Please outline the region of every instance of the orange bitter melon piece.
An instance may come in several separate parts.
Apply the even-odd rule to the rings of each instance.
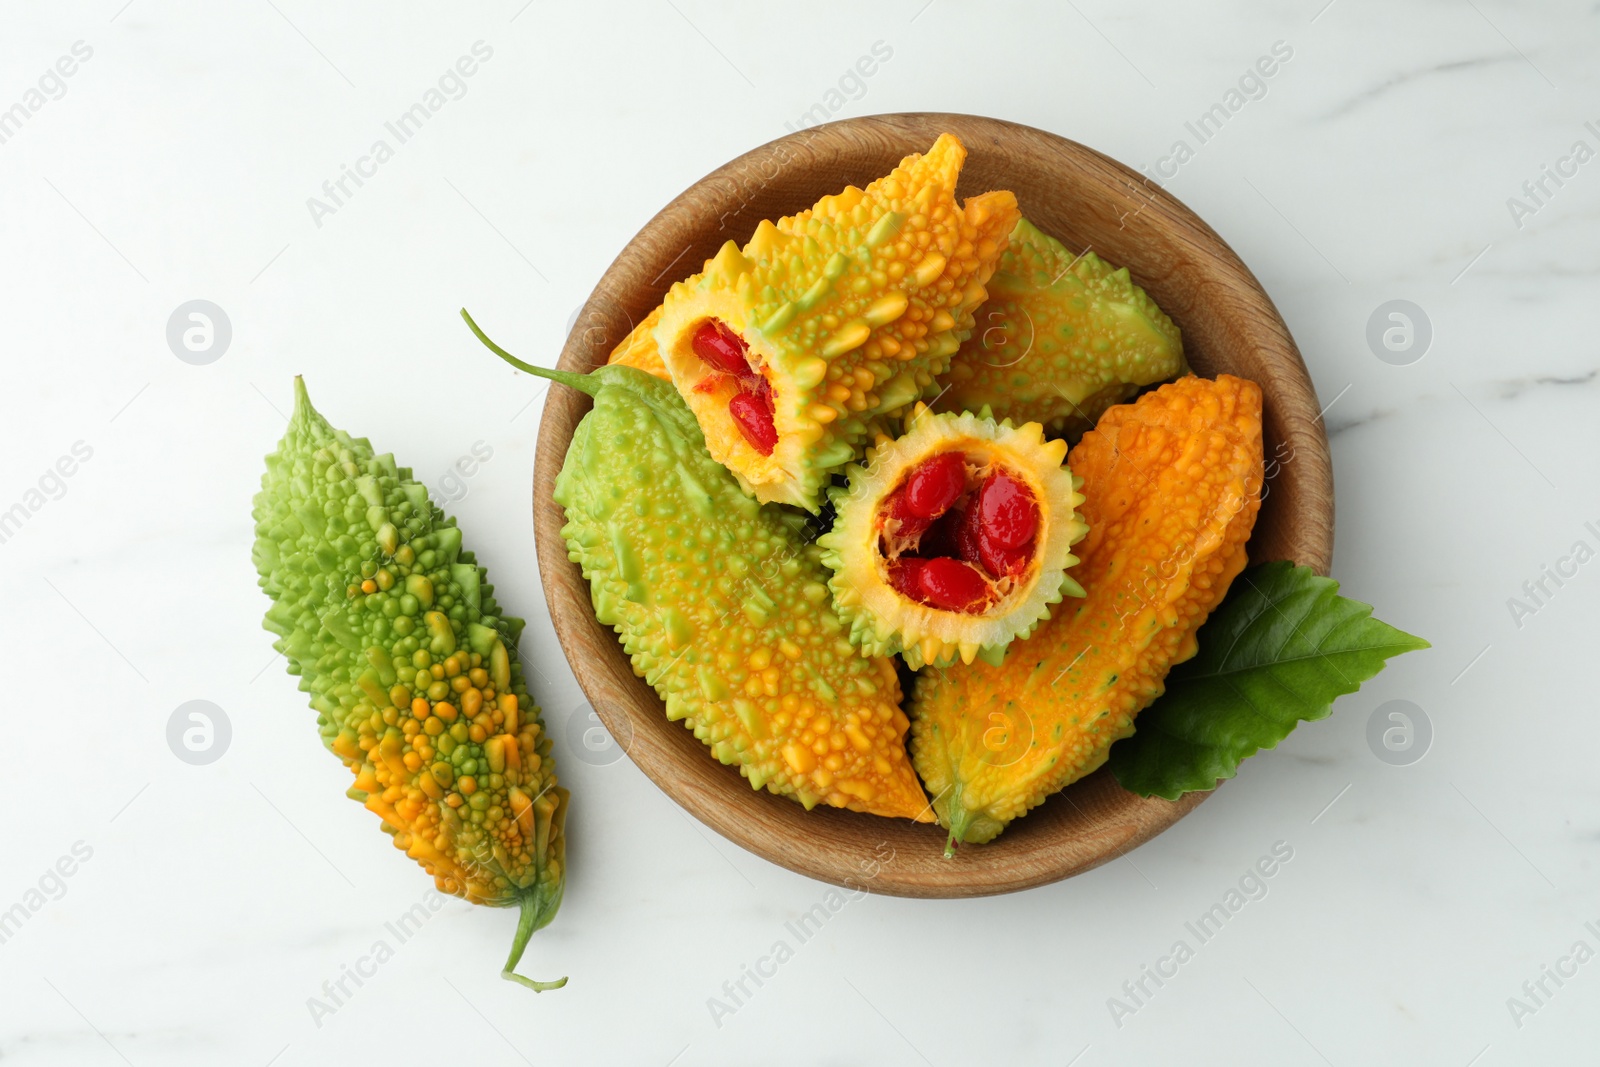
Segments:
[[[1246,563],[1245,546],[1259,507],[1263,470],[1260,390],[1254,383],[1224,374],[1214,381],[1189,376],[1108,411],[1068,456],[1069,467],[1083,479],[1081,513],[1090,528],[1073,573],[1086,595],[1058,612],[995,668],[980,661],[921,674],[912,709],[911,755],[952,842],[991,840],[1012,820],[1104,763],[1112,743],[1133,733],[1135,715],[1162,693],[1167,670],[1197,652],[1195,633]]]

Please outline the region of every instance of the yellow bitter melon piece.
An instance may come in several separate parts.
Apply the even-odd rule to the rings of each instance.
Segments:
[[[1083,479],[1083,513],[1090,528],[1073,573],[1086,592],[1073,611],[1060,610],[998,668],[980,662],[921,674],[912,708],[912,757],[952,842],[990,840],[1012,820],[1103,763],[1113,742],[1132,733],[1135,715],[1161,694],[1168,669],[1196,653],[1196,631],[1246,563],[1245,545],[1259,507],[1262,478],[1261,393],[1254,383],[1226,375],[1213,382],[1189,376],[1108,412],[1068,455],[1072,470]]]
[[[940,410],[977,410],[986,404],[999,416],[1042,422],[1052,433],[1073,433],[1089,428],[1107,408],[1132,396],[1137,389],[1187,372],[1179,329],[1130,278],[1127,269],[1114,269],[1089,251],[1079,256],[1023,219],[1018,222],[989,286],[990,300],[977,313],[977,328],[954,357],[943,383],[948,386],[936,405]]]
[[[710,453],[763,502],[781,502],[817,511],[829,475],[855,458],[874,417],[903,407],[927,394],[973,326],[973,312],[988,296],[985,288],[1018,216],[1014,194],[999,190],[957,202],[954,191],[966,151],[956,138],[945,133],[925,154],[907,156],[893,172],[861,189],[852,186],[791,217],[762,222],[742,250],[730,241],[695,275],[670,289],[656,336],[663,360],[702,427]],[[721,321],[749,347],[745,358],[771,389],[776,445],[765,455],[739,429],[728,409],[741,384],[696,356],[691,337],[709,318]]]
[[[1065,572],[1078,561],[1070,551],[1088,529],[1075,509],[1083,500],[1072,472],[1062,465],[1068,449],[1064,441],[1046,441],[1039,423],[997,422],[985,414],[933,414],[919,403],[905,435],[869,450],[866,463],[849,467],[849,486],[830,490],[837,514],[832,529],[817,541],[833,574],[829,582],[838,611],[851,628],[851,639],[870,655],[902,654],[911,669],[984,659],[998,664],[1011,641],[1026,638],[1066,593],[1082,596],[1081,587]],[[967,490],[951,509],[952,519],[974,505],[977,488],[996,470],[1003,470],[1028,488],[1038,509],[1038,525],[1024,571],[987,577],[996,599],[980,613],[945,610],[911,598],[893,585],[889,570],[903,555],[917,556],[931,536],[926,532],[903,538],[888,503],[920,466],[945,453],[960,453],[965,461]]]
[[[662,309],[659,305],[629,333],[615,348],[608,359],[608,363],[626,365],[664,379],[671,379],[654,339],[654,331],[660,320]]]

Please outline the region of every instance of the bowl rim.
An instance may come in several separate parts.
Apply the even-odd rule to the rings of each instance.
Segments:
[[[591,404],[586,396],[552,385],[543,404],[533,479],[533,515],[541,581],[558,640],[584,695],[611,735],[648,778],[691,816],[744,849],[797,873],[858,891],[913,897],[971,897],[1018,891],[1073,876],[1123,855],[1173,825],[1215,791],[1191,793],[1173,802],[1128,794],[1104,767],[1061,791],[992,842],[931,866],[920,856],[903,857],[900,850],[920,832],[937,852],[945,832],[934,826],[818,807],[807,814],[789,799],[751,790],[736,768],[722,766],[681,724],[666,720],[659,697],[636,676],[614,632],[594,619],[588,586],[561,539],[562,511],[551,496],[573,429]],[[1294,463],[1288,484],[1301,522],[1274,533],[1280,551],[1261,558],[1290,558],[1326,575],[1332,554],[1332,469],[1314,387],[1296,345],[1270,297],[1235,252],[1191,210],[1131,168],[1068,138],[1005,120],[962,114],[916,112],[847,119],[795,131],[720,165],[677,196],[644,225],[603,272],[562,348],[558,369],[582,372],[604,363],[612,349],[677,278],[693,273],[692,240],[669,262],[666,253],[708,225],[707,211],[723,205],[717,234],[738,240],[754,229],[745,212],[796,157],[839,170],[864,143],[881,152],[885,141],[920,152],[946,129],[960,137],[971,153],[999,150],[1083,169],[1140,225],[1181,229],[1197,263],[1228,296],[1223,314],[1241,345],[1259,346],[1269,381],[1257,381],[1274,406]],[[1038,838],[1024,854],[1012,846],[1018,838]]]

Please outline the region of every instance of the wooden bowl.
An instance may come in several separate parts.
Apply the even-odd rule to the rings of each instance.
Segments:
[[[1332,470],[1315,392],[1294,342],[1268,295],[1228,245],[1190,210],[1129,168],[1070,140],[1018,124],[968,115],[917,113],[846,120],[787,135],[723,165],[690,187],[644,226],[600,279],[563,349],[559,367],[582,372],[605,363],[613,347],[659,302],[673,282],[694,272],[730,237],[742,246],[760,220],[790,214],[850,184],[861,186],[891,170],[905,155],[926,150],[941,132],[955,133],[968,148],[960,196],[1002,187],[1015,191],[1024,216],[1071,247],[1092,249],[1113,264],[1123,265],[1183,330],[1188,361],[1202,377],[1226,371],[1256,381],[1264,391],[1268,491],[1250,545],[1253,561],[1291,559],[1326,574],[1332,552]],[[568,558],[552,488],[573,432],[591,402],[575,391],[555,385],[544,404],[532,494],[539,565],[556,632],[578,681],[603,722],[637,765],[673,800],[721,835],[776,864],[825,882],[911,897],[967,897],[1015,891],[1063,879],[1118,857],[1173,824],[1210,794],[1193,792],[1174,803],[1124,792],[1105,768],[1076,783],[1019,820],[990,844],[962,847],[952,861],[941,858],[945,832],[936,826],[823,808],[808,813],[791,800],[752,790],[735,769],[720,764],[683,724],[668,722],[656,693],[633,672],[613,631],[595,620],[588,585]]]

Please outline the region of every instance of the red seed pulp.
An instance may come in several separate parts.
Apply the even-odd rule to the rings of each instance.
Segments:
[[[775,426],[774,411],[770,390],[753,392],[740,392],[729,400],[729,413],[749,444],[764,456],[770,456],[774,451],[778,436]]]
[[[899,524],[896,531],[897,536],[903,539],[919,536],[929,527],[931,520],[913,512],[907,502],[905,489],[901,489],[892,494],[885,506],[885,511],[888,517],[896,520]]]
[[[980,614],[997,596],[991,579],[1022,575],[1033,556],[1040,515],[1037,500],[1026,484],[1006,470],[996,469],[971,493],[963,507],[955,507],[967,487],[966,458],[962,453],[947,451],[920,463],[883,505],[883,518],[898,520],[893,537],[901,542],[915,538],[916,544],[889,564],[890,585],[907,597],[943,610]]]
[[[917,574],[918,588],[922,601],[942,610],[977,613],[983,610],[991,597],[991,584],[977,568],[967,562],[944,557],[926,559]]]
[[[947,452],[925,461],[916,468],[907,480],[904,489],[905,507],[914,515],[931,520],[942,516],[958,499],[966,484],[965,458],[960,452]]]
[[[748,346],[739,336],[719,320],[707,319],[697,327],[691,337],[691,348],[700,359],[722,372],[739,376],[749,376],[752,372],[746,356]]]
[[[738,378],[740,389],[729,401],[730,414],[745,440],[765,457],[773,453],[777,440],[772,392],[769,381],[749,363],[747,343],[724,323],[716,319],[706,319],[694,331],[690,339],[691,348],[699,358],[717,371]],[[696,391],[713,392],[725,379],[720,374],[705,377],[695,387]]]
[[[1005,575],[1018,576],[1024,571],[1033,554],[1033,547],[1031,543],[1015,548],[1008,548],[995,544],[986,531],[981,529],[978,540],[978,561],[989,574],[997,578]]]
[[[979,514],[978,510],[970,500],[968,506],[957,514],[952,526],[952,535],[955,548],[954,555],[969,562],[977,562],[981,561]]]
[[[894,561],[889,568],[889,579],[892,587],[908,598],[921,600],[919,575],[928,560],[907,556]]]
[[[1011,549],[1019,548],[1034,538],[1039,518],[1038,506],[1028,488],[1005,470],[997,470],[987,478],[979,490],[978,499],[979,521],[986,535],[1000,548]]]
[[[922,535],[916,551],[926,558],[941,556],[962,558],[957,542],[957,535],[960,525],[964,520],[965,512],[959,509],[952,509],[931,524]]]

